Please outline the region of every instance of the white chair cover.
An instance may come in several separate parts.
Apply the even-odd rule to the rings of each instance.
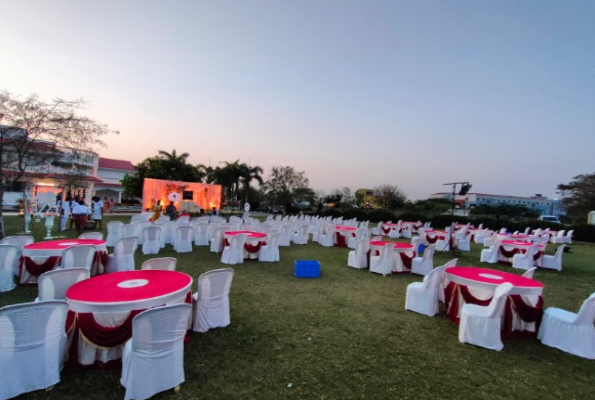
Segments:
[[[427,275],[424,278],[422,282],[413,282],[407,286],[405,309],[429,316],[433,316],[439,313],[439,295],[440,285],[443,279],[445,266],[441,266],[434,269]]]
[[[573,234],[574,230],[569,230],[564,238],[564,244],[572,244],[572,242]]]
[[[463,343],[468,343],[494,350],[499,351],[504,347],[501,338],[501,320],[504,307],[507,296],[513,286],[511,283],[504,283],[497,286],[489,306],[481,306],[474,304],[464,304],[461,310],[461,315],[459,329],[459,341]]]
[[[130,271],[135,269],[134,255],[137,248],[137,237],[132,237],[130,238],[124,238],[119,240],[115,246],[113,254],[108,255],[108,260],[106,268],[106,273],[109,273],[123,271]]]
[[[258,260],[264,262],[276,262],[280,261],[279,242],[281,238],[281,233],[277,232],[269,236],[267,240],[267,244],[262,246],[261,246]]]
[[[67,303],[63,301],[44,301],[7,306],[0,309],[0,400],[8,399],[24,393],[46,388],[56,384],[60,381],[60,373],[63,363],[66,340],[65,326],[68,309]]]
[[[556,252],[554,256],[548,255],[543,255],[542,268],[552,269],[560,271],[562,270],[562,255],[565,247],[566,247],[565,243],[557,248]]]
[[[234,274],[234,270],[230,268],[226,268],[209,271],[200,275],[198,279],[198,292],[193,294],[193,321],[192,330],[196,332],[206,332],[210,329],[229,326],[230,322],[229,294]]]
[[[177,259],[172,257],[163,257],[161,258],[156,258],[150,259],[142,263],[141,270],[163,270],[176,271]]]
[[[110,247],[115,246],[118,241],[122,238],[122,228],[124,225],[124,223],[119,221],[112,221],[107,223],[107,232],[106,245]]]
[[[347,264],[349,266],[358,269],[363,269],[368,268],[368,261],[369,241],[368,239],[362,238],[357,241],[355,250],[349,251],[348,255]]]
[[[384,276],[392,274],[393,265],[395,264],[394,247],[390,244],[384,246],[380,252],[379,256],[374,255],[370,257],[370,262],[369,271],[380,274]]]
[[[90,278],[90,271],[86,268],[68,268],[49,271],[42,274],[38,277],[38,296],[36,301],[59,300],[66,300],[66,291],[75,283]]]
[[[192,252],[193,250],[193,232],[191,226],[187,224],[183,224],[175,226],[174,235],[174,243],[173,250],[179,253]]]
[[[78,239],[91,240],[103,240],[104,234],[103,236],[103,232],[86,232],[88,233],[83,233],[78,236]]]
[[[422,257],[414,257],[411,264],[411,273],[425,276],[429,274],[433,269],[433,257],[435,252],[436,246],[431,244],[424,252]]]
[[[91,271],[93,265],[93,261],[95,256],[95,252],[96,248],[92,245],[76,245],[64,249],[61,254],[60,268],[64,269],[71,268],[85,268]]]
[[[329,224],[325,226],[323,234],[319,236],[319,244],[322,246],[326,247],[330,247],[334,246],[334,241],[335,229],[336,225],[332,224]]]
[[[16,287],[15,279],[15,275],[17,275],[18,262],[19,258],[19,250],[17,246],[9,244],[0,244],[0,292],[4,292],[12,290]]]
[[[559,230],[556,235],[551,237],[550,240],[551,243],[556,244],[564,244],[565,242],[565,230]]]
[[[299,245],[303,245],[308,244],[309,236],[309,224],[302,224],[294,235],[293,239],[293,243]]]
[[[540,328],[538,334],[538,338],[544,344],[578,356],[590,359],[595,359],[595,329],[594,325],[595,315],[595,293],[588,297],[583,303],[577,314],[558,308],[550,307],[545,310]]]
[[[281,236],[280,240],[279,245],[285,247],[290,246],[291,237],[292,229],[292,224],[290,223],[284,223],[281,227]]]
[[[538,251],[536,243],[528,248],[524,253],[520,253],[514,254],[512,263],[512,267],[517,269],[521,269],[528,270],[533,267],[535,263],[534,256],[535,252]]]
[[[16,246],[19,250],[19,257],[20,255],[23,247],[29,244],[35,243],[34,242],[34,237],[29,235],[19,235],[17,236],[8,236],[1,240],[0,244],[8,244]]]
[[[162,391],[174,388],[185,381],[184,368],[184,339],[192,309],[189,304],[173,304],[150,309],[135,316],[133,320],[132,337],[125,345],[122,362],[122,372],[120,383],[126,388],[125,399],[146,399]]]
[[[537,267],[532,267],[522,274],[523,277],[526,277],[530,279],[533,279],[534,275],[534,273],[537,269]]]
[[[125,224],[122,226],[121,233],[121,238],[127,238],[134,237],[138,239],[139,234],[137,233],[140,231],[140,227],[139,223],[131,223],[129,224]]]
[[[161,235],[161,226],[150,226],[143,228],[143,236],[142,253],[146,255],[149,254],[158,254],[162,246]]]
[[[238,234],[229,238],[229,246],[225,246],[222,253],[221,260],[222,263],[232,265],[239,264],[243,264],[244,254],[244,245],[246,240],[247,234]]]
[[[221,226],[215,230],[214,236],[212,240],[211,239],[210,251],[215,253],[219,253],[222,252],[223,248],[223,237],[224,233],[231,229],[227,226]]]
[[[480,257],[480,262],[492,263],[497,263],[498,261],[498,257],[500,245],[500,243],[499,242],[494,245],[488,249],[485,249],[481,250]]]
[[[369,239],[370,235],[369,234],[369,230],[365,227],[361,227],[357,228],[355,236],[350,236],[347,242],[347,247],[355,250],[357,242],[361,239]]]
[[[195,245],[198,246],[208,246],[209,244],[208,226],[208,222],[201,222],[196,225],[195,239]]]

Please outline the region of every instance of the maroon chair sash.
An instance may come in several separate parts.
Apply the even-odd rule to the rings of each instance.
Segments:
[[[432,237],[433,236],[427,235],[426,234],[426,239],[429,244],[433,244],[437,242],[438,238],[438,236],[437,235]]]
[[[503,257],[507,258],[511,258],[516,254],[518,253],[518,249],[514,248],[510,250],[507,250],[503,247],[505,246],[500,246],[500,255],[501,253]]]
[[[249,244],[250,243],[245,243],[244,246],[245,250],[250,253],[257,253],[260,249],[262,245],[266,245],[266,242],[259,242],[255,245]]]
[[[61,257],[59,256],[51,256],[46,259],[43,263],[39,264],[29,257],[21,256],[20,267],[22,272],[22,268],[26,268],[29,274],[36,277],[55,268],[59,264]]]
[[[342,233],[338,232],[336,232],[336,236],[337,246],[342,247],[347,247],[347,243],[345,237]]]
[[[96,346],[100,347],[109,348],[121,345],[131,338],[132,334],[132,321],[135,315],[145,310],[133,310],[123,323],[114,327],[106,327],[99,324],[95,319],[92,313],[78,313],[77,316],[78,327],[83,337]]]
[[[411,269],[412,261],[413,259],[416,255],[415,251],[414,251],[412,256],[408,256],[406,253],[402,252],[399,253],[403,266],[409,269]]]

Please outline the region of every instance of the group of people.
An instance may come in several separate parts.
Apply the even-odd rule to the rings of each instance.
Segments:
[[[67,230],[68,221],[70,221],[70,229],[74,227],[79,234],[83,232],[88,221],[89,217],[95,222],[95,229],[102,229],[102,219],[105,212],[105,203],[97,196],[92,197],[92,202],[91,207],[87,206],[84,200],[75,195],[74,199],[71,195],[68,195],[61,205],[61,213],[60,230],[63,231]]]

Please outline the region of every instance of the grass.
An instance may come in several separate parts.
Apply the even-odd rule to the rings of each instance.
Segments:
[[[418,276],[400,275],[386,277],[346,267],[348,249],[322,247],[317,244],[281,248],[281,263],[248,262],[237,266],[231,293],[231,326],[202,334],[192,333],[185,349],[185,382],[180,393],[163,392],[154,399],[360,399],[578,399],[595,398],[595,362],[577,357],[543,345],[538,340],[530,338],[505,340],[503,349],[500,353],[458,342],[458,326],[446,318],[444,312],[432,318],[404,310],[406,285],[422,279]],[[553,271],[537,271],[534,277],[544,283],[545,307],[556,306],[576,312],[583,301],[595,289],[595,276],[592,264],[595,254],[595,245],[577,242],[564,257],[564,270],[560,273]],[[25,399],[122,399],[125,391],[119,383],[120,369],[66,367],[60,381],[51,392],[39,391],[19,397]],[[169,245],[158,255],[178,257],[178,269],[196,278],[205,271],[223,267],[217,255],[209,252],[208,247],[195,247],[194,253],[176,254]],[[322,274],[320,279],[298,279],[293,277],[293,262],[299,259],[320,260]],[[0,306],[33,300],[36,296],[36,288],[18,287],[13,291],[0,294]],[[460,257],[459,265],[479,265],[480,246],[473,244],[472,251]],[[20,217],[7,217],[7,234],[21,231]],[[434,264],[440,265],[452,258],[447,254],[436,254]],[[136,265],[151,257],[137,252]],[[44,232],[38,227],[34,229],[36,240],[42,240]],[[489,267],[510,271],[510,266],[496,265]],[[125,222],[130,217],[117,217]]]

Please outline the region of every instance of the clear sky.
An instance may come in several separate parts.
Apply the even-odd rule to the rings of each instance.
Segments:
[[[289,165],[305,172],[313,189],[327,192],[347,186],[353,190],[388,184],[399,186],[412,199],[425,198],[432,193],[451,190],[442,183],[470,180],[473,192],[527,196],[538,193],[554,197],[557,184],[569,182],[575,175],[594,172],[595,134],[595,0],[391,0],[236,0],[201,1],[183,0],[0,0],[0,89],[23,96],[36,92],[43,98],[86,98],[91,104],[86,114],[122,133],[105,139],[109,147],[99,151],[103,157],[131,160],[135,164],[164,150],[190,153],[189,162],[216,166],[237,160],[264,168],[266,178],[273,165]]]

